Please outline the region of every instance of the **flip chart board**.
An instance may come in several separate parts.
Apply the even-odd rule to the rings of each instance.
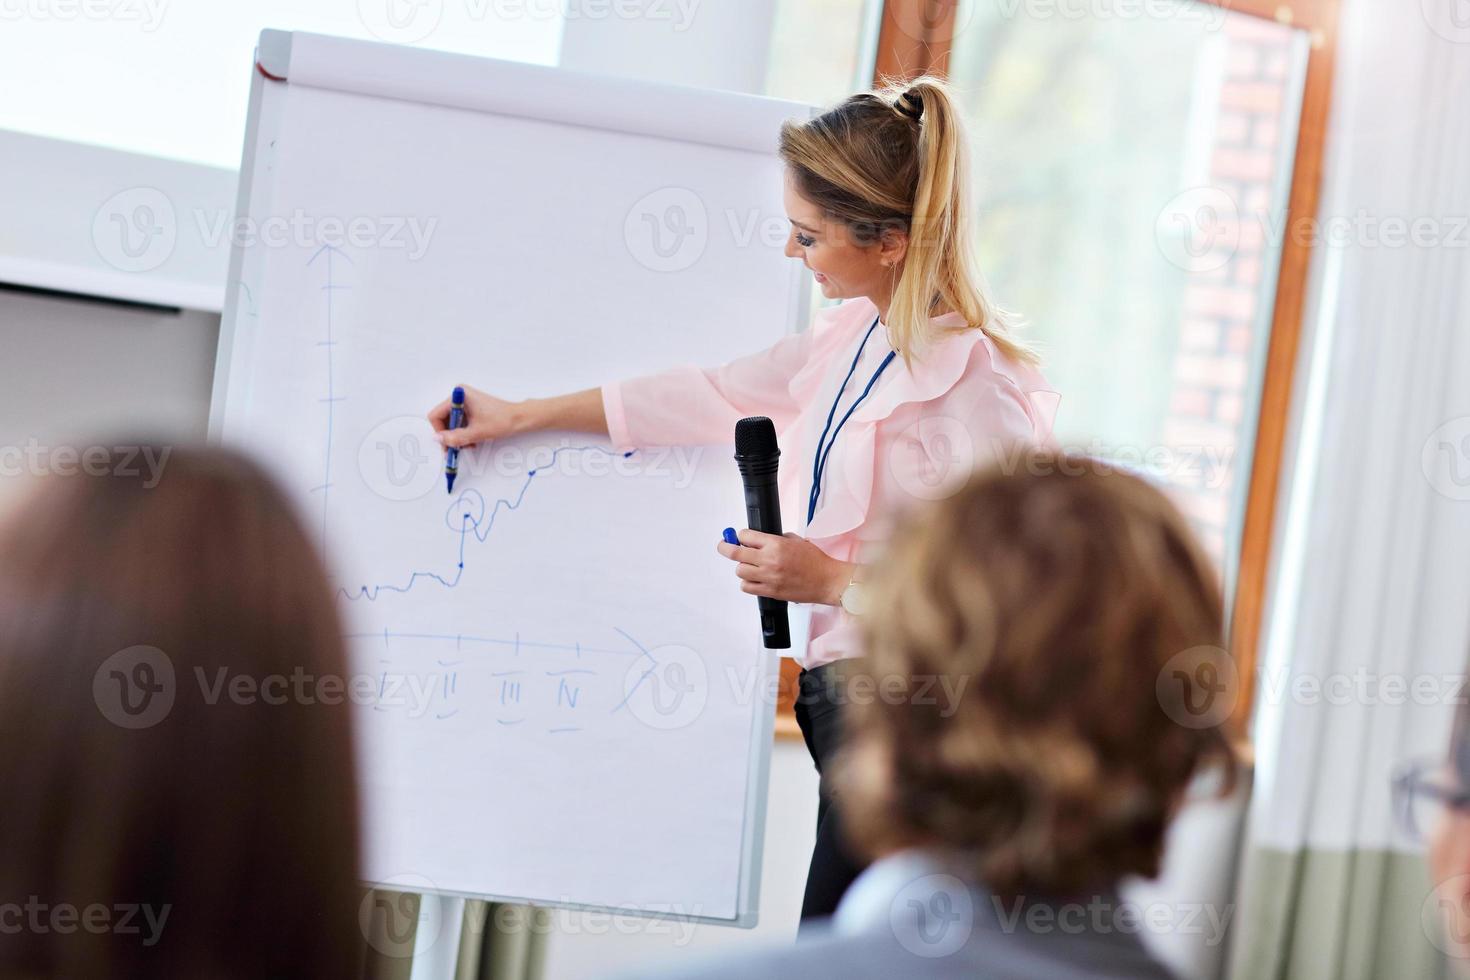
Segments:
[[[507,439],[463,455],[452,496],[424,412],[461,382],[513,399],[567,392],[684,363],[713,365],[768,346],[800,326],[808,302],[803,268],[783,256],[782,168],[774,149],[781,121],[811,114],[803,105],[329,37],[264,31],[258,49],[211,423],[213,437],[259,454],[289,490],[325,550],[351,645],[367,829],[365,878],[414,890],[552,905],[640,910],[742,925],[754,924],[777,655],[760,647],[756,610],[714,548],[723,526],[743,523],[743,500],[731,446],[641,446],[619,453],[602,437],[557,432]]]

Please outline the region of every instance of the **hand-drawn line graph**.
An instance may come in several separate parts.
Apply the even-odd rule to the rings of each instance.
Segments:
[[[610,457],[630,458],[636,450],[617,452],[599,445],[557,447],[544,464],[527,471],[515,497],[500,497],[489,507],[480,490],[464,488],[445,512],[444,521],[456,538],[453,574],[419,569],[394,582],[338,588],[339,596],[349,601],[376,601],[383,592],[406,594],[421,582],[433,582],[444,588],[455,589],[464,578],[466,547],[471,536],[484,545],[501,511],[519,510],[537,473],[553,466],[561,453],[595,453]],[[525,639],[517,630],[509,638],[459,633],[394,632],[386,627],[379,632],[344,634],[344,640],[382,640],[386,654],[393,640],[441,643],[452,641],[457,652],[467,645],[502,646],[516,659],[524,650],[573,655],[579,661],[584,653],[636,657],[621,675],[625,679],[642,665],[643,669],[626,689],[608,714],[619,712],[660,665],[646,647],[621,628],[612,627],[632,647],[603,647]],[[336,256],[351,264],[350,256],[328,243],[315,250],[306,262],[309,267],[325,254],[325,281],[321,287],[325,300],[324,334],[317,345],[325,350],[326,395],[318,401],[326,406],[322,480],[309,491],[321,493],[321,544],[326,552],[333,467],[334,428],[337,404],[347,400],[336,385],[334,349],[339,343],[336,328],[335,293],[352,287],[337,280]],[[599,673],[589,668],[573,667],[541,671],[556,682],[554,705],[558,708],[577,710],[582,690],[576,678]],[[508,678],[523,671],[502,671],[493,676],[504,678],[499,696],[501,705],[520,704],[522,681]],[[459,695],[459,677],[456,669],[435,680],[435,696],[446,702]],[[582,731],[581,725],[557,725],[545,730],[552,734]],[[496,718],[501,725],[512,726],[525,722],[526,717]],[[438,719],[450,718],[459,712],[458,706],[435,713]],[[438,659],[440,668],[456,668],[463,662]],[[380,674],[380,697],[387,680],[387,670]]]
[[[339,586],[339,594],[345,599],[375,601],[383,591],[405,594],[421,580],[433,581],[446,588],[455,588],[462,579],[465,565],[465,544],[471,534],[483,545],[502,509],[514,510],[520,507],[532,482],[540,470],[554,466],[558,457],[565,452],[589,453],[625,459],[635,454],[636,450],[617,452],[601,446],[561,446],[552,451],[544,466],[528,470],[515,499],[499,498],[487,516],[484,497],[477,489],[466,489],[455,499],[446,513],[445,521],[458,536],[454,573],[449,576],[426,570],[413,570],[402,584],[360,585],[354,590]],[[326,552],[333,459],[335,406],[347,398],[337,390],[333,349],[340,343],[335,335],[334,293],[353,287],[337,281],[335,260],[338,255],[351,264],[351,258],[335,245],[323,244],[306,260],[309,267],[325,254],[325,281],[321,288],[325,296],[325,335],[316,345],[325,349],[326,395],[318,401],[326,405],[326,432],[322,482],[309,491],[321,493],[321,547]]]
[[[481,545],[485,542],[501,509],[515,510],[520,507],[532,482],[542,467],[527,471],[519,491],[513,499],[499,497],[487,515],[484,497],[478,490],[471,488],[462,491],[445,513],[445,522],[457,535],[457,555],[454,574],[449,577],[430,571],[413,571],[403,584],[361,585],[353,592],[342,586],[338,591],[343,598],[353,602],[364,598],[374,602],[383,591],[406,593],[421,579],[431,580],[446,588],[456,588],[464,573],[465,545],[471,534]],[[567,446],[552,451],[547,466],[552,466],[560,453],[569,451],[597,453],[623,458],[632,457],[634,450],[618,453],[599,446]]]

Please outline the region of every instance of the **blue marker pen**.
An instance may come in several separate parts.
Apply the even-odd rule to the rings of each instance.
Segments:
[[[451,430],[463,427],[466,423],[464,407],[464,388],[456,386],[453,390],[451,398],[452,405],[447,427]],[[452,447],[447,450],[445,468],[447,493],[451,493],[457,474],[459,449]]]
[[[738,546],[740,543],[736,532],[733,527],[727,527],[722,531],[723,540],[729,544]]]

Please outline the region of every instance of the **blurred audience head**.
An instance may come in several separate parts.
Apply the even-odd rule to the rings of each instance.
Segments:
[[[1395,803],[1401,822],[1412,837],[1427,844],[1428,866],[1440,920],[1436,943],[1460,967],[1456,975],[1470,975],[1470,703],[1466,703],[1470,687],[1461,686],[1452,726],[1447,755],[1415,762],[1402,766],[1394,781]]]
[[[0,797],[0,904],[12,918],[0,943],[0,975],[48,977],[329,977],[349,975],[361,956],[357,924],[359,830],[350,704],[314,696],[323,677],[347,681],[343,639],[322,562],[281,493],[255,464],[229,451],[149,448],[164,464],[156,475],[118,451],[83,474],[46,477],[0,524]]]
[[[1125,875],[1157,875],[1167,827],[1197,773],[1218,768],[1229,786],[1236,773],[1228,715],[1200,725],[1184,710],[1186,700],[1211,693],[1190,689],[1195,674],[1169,666],[1223,658],[1222,598],[1213,567],[1177,509],[1153,485],[1098,461],[1042,451],[1011,472],[983,471],[948,499],[908,516],[876,570],[872,608],[863,621],[868,669],[876,685],[893,684],[904,697],[853,698],[848,747],[840,772],[849,837],[872,858],[913,846],[948,852],[980,884],[998,894],[1043,897],[1072,895],[1113,886]]]

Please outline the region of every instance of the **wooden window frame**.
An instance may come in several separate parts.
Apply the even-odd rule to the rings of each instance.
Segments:
[[[1254,700],[1259,652],[1290,406],[1294,388],[1314,236],[1288,233],[1283,240],[1273,315],[1260,396],[1232,609],[1229,613],[1229,643],[1241,686],[1235,709],[1236,718],[1245,732]],[[1339,30],[1340,0],[1196,0],[1231,11],[1282,23],[1308,31],[1310,42],[1288,206],[1287,229],[1308,228],[1318,215],[1324,154]],[[883,0],[873,85],[928,73],[947,76],[959,0]],[[782,659],[776,737],[799,737],[792,710],[799,667],[793,660]],[[924,24],[923,37],[899,25]]]

